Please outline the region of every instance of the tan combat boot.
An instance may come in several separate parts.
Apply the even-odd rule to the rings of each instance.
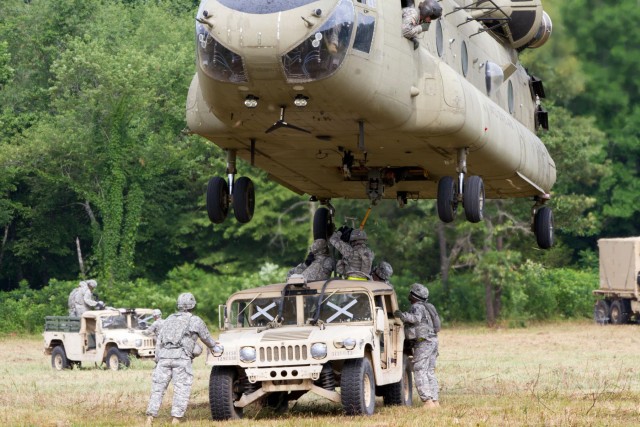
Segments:
[[[439,401],[435,400],[433,402],[436,408],[439,408],[440,406]]]
[[[150,416],[147,417],[145,425],[147,426],[151,426],[153,425],[154,417],[150,415]]]
[[[422,406],[426,409],[432,409],[436,408],[436,404],[431,400],[428,400],[424,402],[424,406]]]
[[[181,423],[182,421],[182,419],[177,417],[173,417],[172,421],[172,425],[176,425]]]

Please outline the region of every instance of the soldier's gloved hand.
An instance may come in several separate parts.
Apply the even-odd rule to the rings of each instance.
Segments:
[[[430,23],[429,22],[425,22],[420,25],[423,32],[428,31],[429,27],[430,27]]]
[[[338,233],[339,231],[342,235],[348,228],[348,226],[344,225],[340,227],[337,230]]]
[[[401,318],[403,313],[402,312],[401,310],[395,310],[393,314],[395,318]]]
[[[350,241],[350,237],[353,230],[354,229],[350,227],[346,227],[345,231],[342,233],[341,240],[347,243]]]
[[[105,307],[105,303],[102,301],[98,301],[96,305],[96,308],[99,310],[103,310]]]
[[[310,251],[306,258],[304,262],[306,266],[308,266],[314,261],[315,257],[315,255],[311,252]]]

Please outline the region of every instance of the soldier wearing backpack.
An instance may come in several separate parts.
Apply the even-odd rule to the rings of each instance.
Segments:
[[[146,413],[147,417],[147,425],[151,425],[158,412],[161,405],[163,396],[172,378],[174,383],[174,393],[171,414],[173,418],[172,423],[177,425],[184,417],[190,396],[193,379],[192,360],[201,348],[197,343],[198,338],[210,349],[217,343],[211,336],[203,320],[197,316],[191,313],[197,303],[192,293],[183,293],[178,297],[177,304],[178,311],[165,319],[157,339],[158,340],[156,356],[157,364],[153,372],[151,395]]]
[[[400,318],[405,324],[405,337],[413,349],[413,362],[414,379],[420,398],[424,403],[424,407],[429,409],[439,407],[439,385],[435,375],[436,361],[438,354],[438,341],[437,334],[440,330],[441,322],[435,307],[427,301],[429,293],[428,289],[420,283],[414,283],[411,287],[409,298],[412,305],[409,312],[395,311],[394,316]]]

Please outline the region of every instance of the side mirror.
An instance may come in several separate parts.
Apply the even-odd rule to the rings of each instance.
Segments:
[[[377,333],[381,333],[384,332],[385,328],[385,322],[386,318],[385,313],[383,309],[377,306],[376,311],[375,327]]]

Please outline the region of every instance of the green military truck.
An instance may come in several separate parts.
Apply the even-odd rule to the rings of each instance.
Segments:
[[[70,369],[74,367],[80,367],[83,362],[100,364],[105,363],[110,370],[117,370],[123,367],[129,367],[131,358],[153,359],[155,355],[155,338],[143,335],[143,330],[147,328],[149,320],[152,319],[152,309],[107,309],[84,312],[81,317],[57,316],[45,316],[44,347],[44,354],[50,355],[52,368],[57,370]]]
[[[623,324],[633,320],[637,322],[640,318],[640,237],[631,237],[627,238],[604,238],[598,240],[599,255],[600,288],[592,292],[598,297],[595,305],[594,314],[595,321],[601,324]]]
[[[244,408],[253,403],[278,410],[286,410],[288,403],[310,392],[342,405],[347,415],[373,415],[377,395],[382,396],[385,405],[412,405],[412,379],[408,356],[404,351],[404,329],[402,321],[392,314],[399,308],[393,285],[378,281],[333,279],[307,283],[301,275],[292,275],[287,283],[275,284],[235,292],[220,309],[221,330],[218,343],[207,356],[207,365],[212,366],[209,387],[209,402],[213,420],[237,419],[242,416]]]

